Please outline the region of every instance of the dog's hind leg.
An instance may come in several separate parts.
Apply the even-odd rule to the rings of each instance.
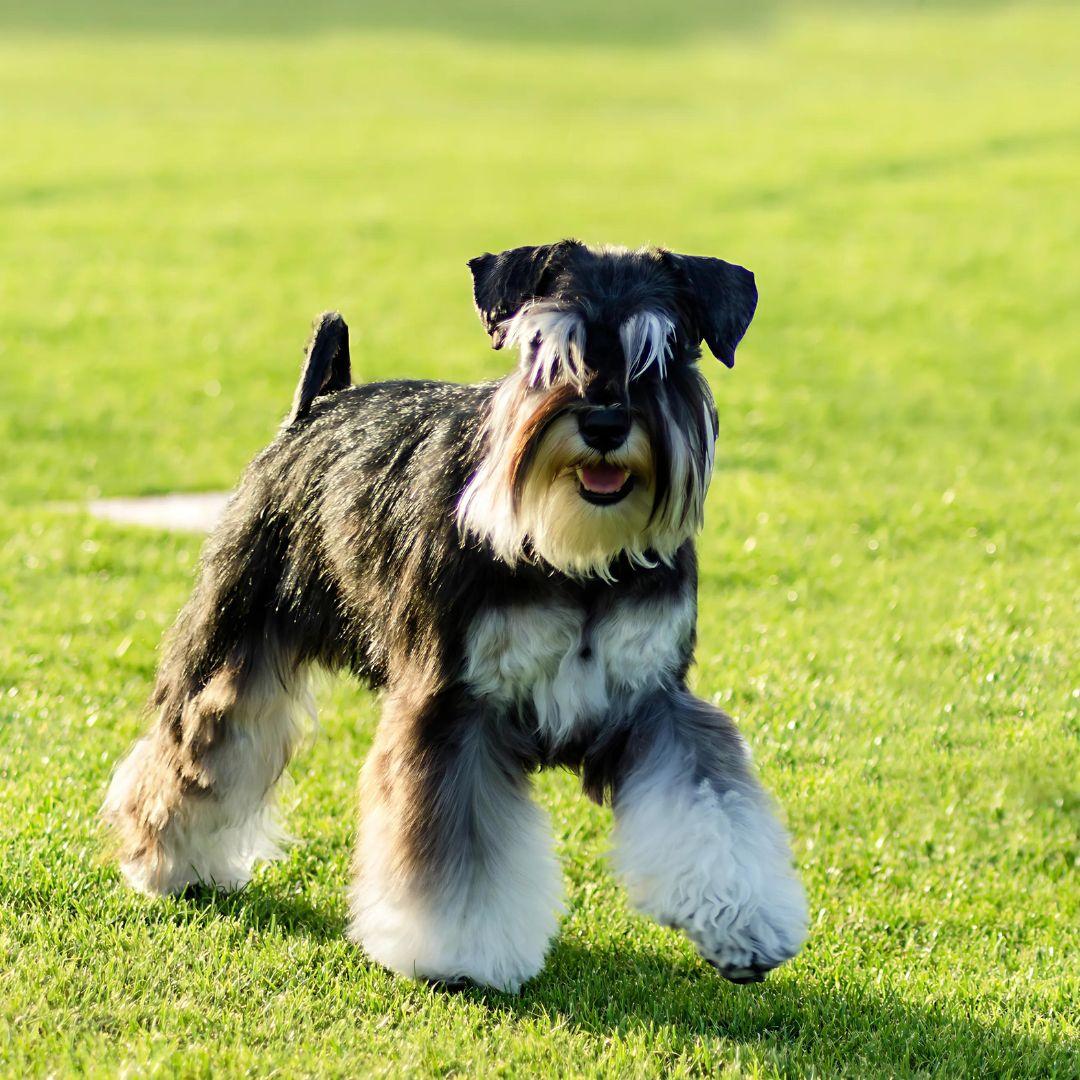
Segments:
[[[561,875],[553,853],[547,816],[531,800],[525,766],[497,729],[499,717],[488,717],[466,693],[453,688],[429,694],[399,691],[391,696],[362,775],[362,817],[352,890],[350,934],[372,959],[403,975],[448,984],[470,981],[513,992],[539,971],[555,931],[562,904]]]
[[[304,711],[310,710],[306,674],[265,656],[250,667],[224,665],[182,704],[178,718],[165,712],[118,766],[102,809],[118,840],[121,869],[132,888],[151,894],[175,893],[190,884],[202,883],[231,891],[249,881],[254,863],[279,857],[285,836],[276,821],[272,792],[301,736]]]
[[[294,622],[279,613],[284,539],[275,516],[262,510],[271,503],[262,473],[249,474],[205,550],[198,584],[166,641],[151,704],[155,717],[150,729],[116,769],[102,812],[117,838],[121,867],[131,886],[148,893],[170,893],[199,882],[230,889],[246,884],[255,863],[279,855],[282,835],[275,822],[272,791],[300,740],[305,712],[313,716],[306,666],[298,661],[298,647],[282,644]]]

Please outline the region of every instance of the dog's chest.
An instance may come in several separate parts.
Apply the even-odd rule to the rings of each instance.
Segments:
[[[474,693],[499,705],[532,705],[539,732],[556,745],[642,691],[669,680],[681,668],[692,637],[695,612],[692,597],[680,596],[661,600],[625,601],[595,619],[579,606],[561,603],[533,603],[489,610],[475,619],[467,636],[465,677]]]

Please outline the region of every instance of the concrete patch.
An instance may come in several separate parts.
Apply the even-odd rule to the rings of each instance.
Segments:
[[[209,532],[220,518],[231,492],[188,493],[181,493],[135,498],[118,498],[93,500],[88,505],[89,512],[99,518],[123,524],[130,524],[184,532]]]

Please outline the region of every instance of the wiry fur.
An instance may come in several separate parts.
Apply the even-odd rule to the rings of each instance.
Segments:
[[[692,638],[696,612],[693,598],[688,592],[659,601],[650,599],[626,602],[586,626],[586,616],[579,605],[555,602],[542,605],[496,607],[475,620],[468,633],[465,678],[475,694],[495,709],[528,710],[535,717],[537,736],[558,749],[590,722],[611,712],[613,705],[626,712],[639,692],[659,684],[675,684]]]
[[[288,836],[277,821],[272,790],[305,732],[305,720],[315,718],[305,671],[286,674],[262,664],[247,676],[223,666],[199,691],[190,695],[180,716],[168,719],[165,712],[151,731],[139,741],[113,777],[104,805],[105,818],[115,826],[120,845],[122,871],[133,888],[149,894],[172,893],[197,882],[235,890],[249,881],[255,863],[279,859]]]
[[[497,387],[482,434],[487,452],[458,503],[458,519],[463,531],[488,541],[501,560],[512,564],[535,555],[568,574],[608,576],[612,559],[622,554],[639,566],[670,558],[700,527],[713,465],[717,433],[714,404],[708,385],[695,366],[697,351],[684,340],[680,349],[675,313],[652,308],[639,279],[614,272],[607,292],[528,301],[510,318],[493,325],[494,341],[520,349],[520,366]],[[604,455],[589,447],[579,435],[573,405],[616,401],[634,414],[628,438],[618,450]],[[596,507],[578,497],[575,468],[603,461],[628,468],[637,479],[633,493],[616,507]],[[637,258],[655,273],[655,258],[639,252]],[[589,325],[601,340],[590,349]],[[668,367],[677,350],[683,363]],[[606,251],[617,267],[622,257]]]
[[[763,972],[796,954],[805,936],[807,914],[804,895],[791,867],[791,850],[764,793],[750,780],[748,756],[730,719],[682,691],[651,700],[642,710],[652,718],[651,743],[643,749],[616,796],[616,864],[636,905],[659,921],[685,931],[708,962],[737,981],[756,981]]]
[[[587,373],[585,358],[585,326],[582,314],[578,310],[537,302],[527,304],[512,318],[504,324],[505,344],[521,349],[523,363],[526,368],[526,382],[529,387],[550,388],[560,382],[567,382],[580,392],[585,388]]]
[[[394,970],[417,977],[452,983],[467,979],[513,991],[540,970],[562,908],[562,886],[546,816],[530,799],[527,777],[473,697],[452,692],[418,704],[405,692],[390,695],[377,740],[362,772],[362,822],[350,900],[350,934],[376,960]],[[437,739],[439,758],[433,777],[422,757],[430,739]],[[438,731],[417,730],[438,724]]]
[[[676,328],[671,318],[662,312],[644,310],[630,314],[622,324],[619,331],[624,354],[626,358],[629,377],[634,380],[644,374],[655,364],[661,381],[667,376],[667,365],[673,353]]]
[[[545,816],[530,799],[529,772],[546,764],[576,768],[590,797],[612,799],[618,822],[618,863],[642,909],[685,930],[705,958],[736,980],[756,978],[796,950],[806,922],[786,843],[730,720],[688,694],[696,621],[695,532],[700,526],[717,437],[716,409],[697,364],[702,339],[727,364],[753,313],[756,294],[750,273],[726,263],[653,250],[594,249],[568,241],[473,259],[474,299],[494,345],[518,348],[520,360],[505,380],[474,386],[402,381],[349,387],[348,332],[339,315],[324,316],[312,341],[291,413],[274,441],[251,463],[203,556],[198,584],[166,643],[153,699],[154,723],[117,770],[104,807],[128,882],[148,893],[170,893],[197,882],[233,889],[249,879],[254,863],[280,853],[272,791],[297,746],[312,666],[349,671],[385,694],[384,713],[362,778],[361,825],[350,897],[350,934],[372,958],[403,974],[440,981],[468,979],[512,990],[540,970],[561,910],[561,884]]]

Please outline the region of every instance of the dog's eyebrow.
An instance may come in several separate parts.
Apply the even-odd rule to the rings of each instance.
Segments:
[[[672,353],[672,343],[675,327],[670,317],[663,312],[651,310],[642,310],[632,314],[621,324],[619,332],[627,364],[628,374],[631,379],[640,378],[655,362],[661,380],[666,376],[666,367]]]
[[[579,388],[584,385],[586,375],[585,360],[585,323],[581,312],[575,309],[541,304],[527,305],[505,323],[507,344],[520,347],[523,362],[529,366],[529,386],[551,387],[557,381],[560,367],[572,383]]]

